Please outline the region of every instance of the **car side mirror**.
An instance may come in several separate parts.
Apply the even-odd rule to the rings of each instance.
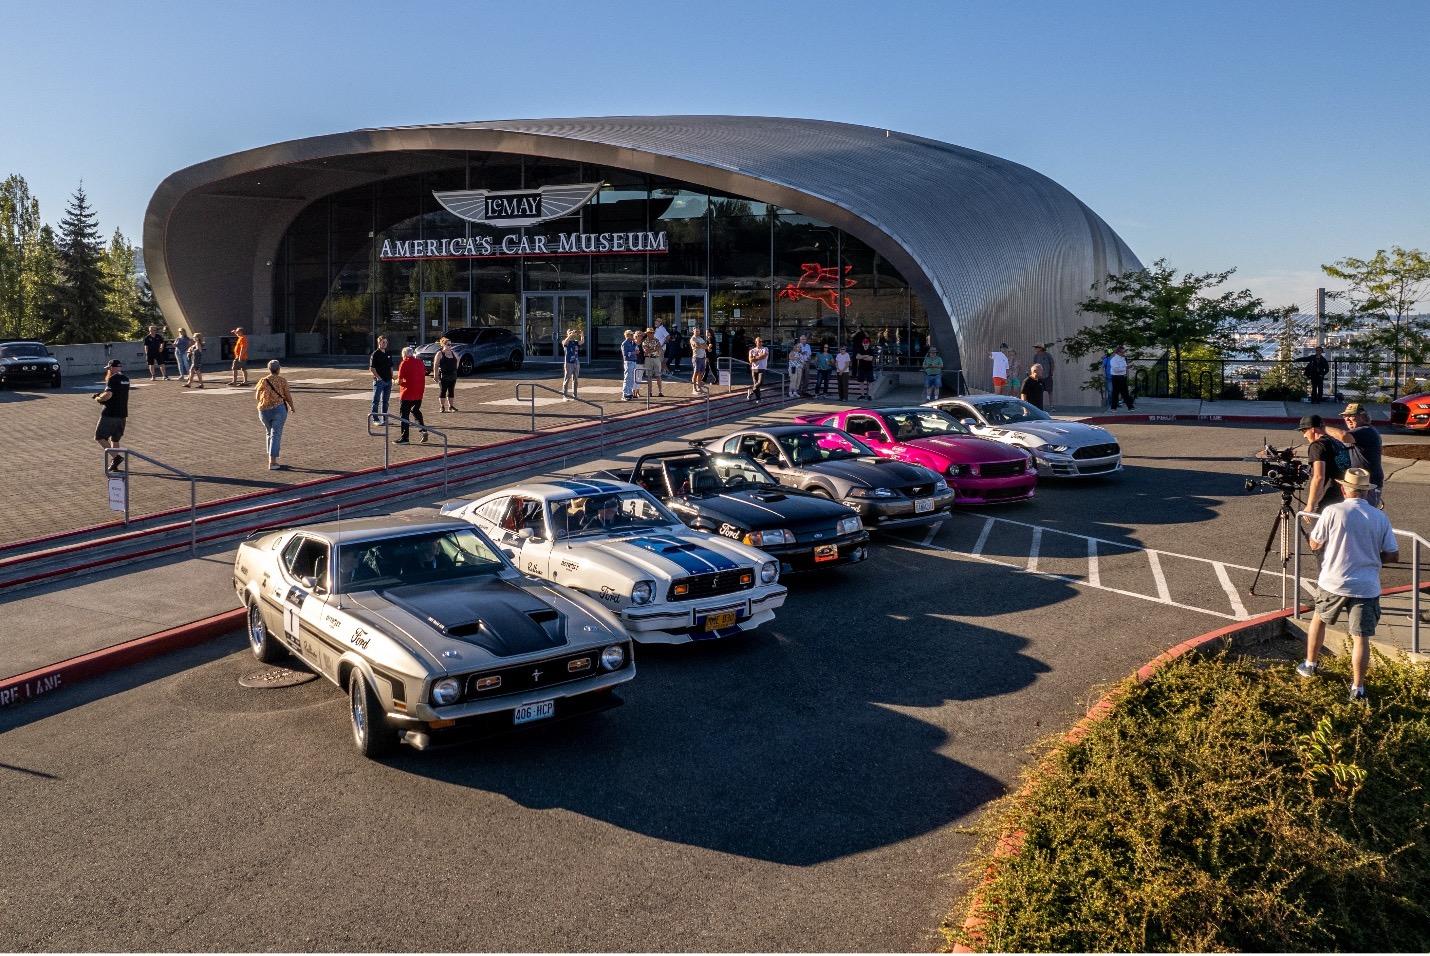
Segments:
[[[517,552],[509,548],[504,548],[500,550],[507,559],[515,561],[517,558]]]
[[[978,423],[975,419],[971,418],[964,418],[959,421],[964,425],[971,428],[976,427]]]
[[[313,592],[317,587],[316,579],[312,576],[301,576],[298,582],[306,589]]]

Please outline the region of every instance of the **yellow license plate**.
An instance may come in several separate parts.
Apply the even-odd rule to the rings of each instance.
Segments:
[[[838,560],[838,545],[829,544],[831,545],[824,545],[816,546],[814,550],[814,560],[817,562],[822,562]]]
[[[704,623],[704,630],[708,632],[730,627],[735,625],[737,621],[737,612],[733,611],[720,612],[712,614],[706,617]]]

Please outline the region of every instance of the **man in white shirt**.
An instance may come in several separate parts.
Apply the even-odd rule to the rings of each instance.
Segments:
[[[1345,500],[1324,507],[1309,537],[1311,550],[1322,553],[1322,565],[1317,581],[1315,608],[1307,634],[1306,660],[1296,668],[1300,677],[1315,677],[1327,624],[1336,624],[1343,611],[1347,616],[1347,630],[1353,641],[1351,700],[1365,699],[1364,681],[1369,662],[1369,639],[1374,633],[1380,616],[1381,568],[1384,563],[1398,561],[1398,546],[1388,518],[1364,499],[1372,486],[1368,470],[1352,467],[1338,480]]]
[[[1134,409],[1133,401],[1128,388],[1128,366],[1125,354],[1125,346],[1118,345],[1113,355],[1109,357],[1109,367],[1111,382],[1111,390],[1110,407],[1115,410],[1118,406],[1119,398],[1124,401],[1129,411]]]
[[[994,394],[1006,394],[1005,390],[1008,382],[1009,359],[1006,352],[1008,348],[1007,343],[1001,343],[998,350],[989,354],[992,362],[992,381]]]
[[[754,402],[760,401],[765,371],[768,363],[769,351],[763,344],[762,338],[757,336],[754,342],[754,347],[748,351],[748,361],[751,368],[752,382],[752,387],[747,400]]]
[[[841,345],[834,359],[834,368],[837,384],[839,400],[843,402],[849,402],[849,385],[852,360],[847,348]]]

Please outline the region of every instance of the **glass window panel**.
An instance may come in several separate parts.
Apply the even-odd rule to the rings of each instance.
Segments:
[[[407,345],[418,345],[419,318],[421,306],[419,295],[414,294],[394,294],[377,298],[376,334],[384,334],[388,336],[390,345],[395,352]]]
[[[419,238],[419,220],[423,211],[423,202],[420,176],[415,175],[384,180],[377,184],[377,233],[390,238]]]
[[[369,353],[373,347],[373,334],[372,297],[365,294],[337,294],[329,297],[328,308],[331,342],[329,350],[332,354],[360,355]]]
[[[430,258],[422,260],[422,290],[428,292],[464,292],[468,290],[470,277],[468,260],[452,258]]]
[[[710,296],[710,315],[713,345],[717,355],[729,355],[744,361],[756,335],[769,339],[771,324],[770,292],[767,288],[712,289]]]
[[[768,288],[771,273],[770,246],[771,223],[769,219],[750,217],[712,219],[710,232],[712,285],[721,285],[737,288]]]
[[[510,190],[522,188],[522,164],[521,157],[507,154],[493,154],[474,152],[469,155],[470,173],[470,189]]]
[[[712,214],[716,219],[748,217],[764,218],[772,208],[768,204],[738,197],[712,194],[710,200]]]
[[[916,356],[908,324],[912,296],[902,276],[888,261],[861,241],[847,234],[842,237],[841,256],[848,271],[847,276],[853,284],[846,290],[845,338],[850,341],[859,334],[868,334],[875,347],[883,349],[889,360],[901,363],[909,361]]]
[[[665,231],[667,235],[668,252],[650,254],[650,283],[653,288],[703,288],[707,285],[708,251],[708,219],[703,216],[696,219],[652,220],[651,232]]]
[[[518,297],[515,293],[505,292],[480,292],[473,296],[472,324],[482,326],[507,329],[519,338],[521,334],[521,324],[518,306]]]
[[[800,334],[807,334],[812,343],[837,341],[840,331],[840,311],[847,301],[848,275],[838,258],[839,231],[801,216],[782,214],[774,222],[774,283],[776,304],[774,346],[778,354],[783,355]]]
[[[577,291],[588,291],[590,286],[590,256],[564,256],[544,258],[526,257],[525,262],[526,277],[525,286],[526,290]]]

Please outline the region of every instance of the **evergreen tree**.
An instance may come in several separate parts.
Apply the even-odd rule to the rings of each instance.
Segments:
[[[99,238],[98,222],[81,185],[72,198],[61,225],[59,245],[60,259],[59,306],[58,324],[51,332],[52,340],[59,343],[103,342],[117,339],[127,332],[127,319],[115,315],[109,308],[110,284],[103,267],[104,251]]]
[[[136,329],[147,330],[148,325],[158,325],[162,331],[165,327],[164,317],[154,297],[152,288],[146,276],[139,276],[136,285],[137,291],[130,316],[132,323]]]
[[[125,326],[130,326],[136,310],[138,292],[135,247],[127,241],[121,230],[116,228],[109,245],[102,255],[101,267],[107,281],[106,306],[110,313],[120,319]],[[127,337],[134,335],[137,330],[131,327],[127,329]]]
[[[29,337],[37,333],[32,310],[25,294],[27,263],[37,251],[35,247],[42,224],[38,202],[31,194],[24,178],[18,175],[10,175],[0,185],[0,335],[7,337]]]
[[[63,321],[61,295],[61,257],[54,231],[48,224],[42,224],[26,252],[22,281],[25,322],[23,337],[48,340]]]

